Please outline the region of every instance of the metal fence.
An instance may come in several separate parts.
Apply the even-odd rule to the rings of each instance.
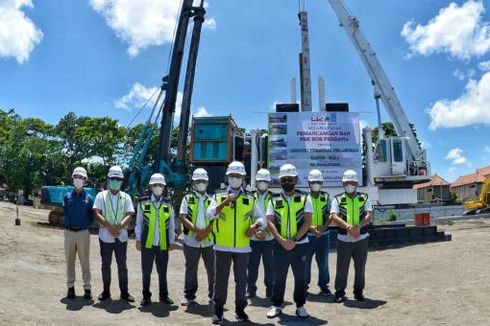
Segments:
[[[464,205],[456,205],[454,206],[441,206],[421,207],[405,209],[394,209],[374,208],[374,222],[377,224],[387,222],[389,218],[392,213],[396,214],[396,221],[409,222],[413,222],[415,213],[430,213],[431,218],[447,217],[458,216],[462,216],[464,211]]]

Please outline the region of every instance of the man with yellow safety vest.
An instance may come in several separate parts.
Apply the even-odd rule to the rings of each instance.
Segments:
[[[102,261],[103,292],[99,295],[98,299],[102,301],[111,298],[110,286],[111,284],[111,265],[113,253],[115,254],[118,270],[119,286],[121,294],[121,299],[125,300],[129,302],[134,302],[134,298],[129,294],[128,287],[127,248],[128,234],[127,227],[131,220],[134,209],[131,197],[127,194],[120,190],[123,182],[124,176],[122,170],[119,166],[114,166],[110,168],[107,176],[108,189],[97,194],[94,204],[94,212],[99,225],[99,236],[100,250]]]
[[[288,271],[290,265],[293,272],[295,282],[294,289],[294,300],[296,304],[296,313],[299,318],[307,318],[308,314],[304,306],[306,299],[306,289],[305,266],[308,250],[308,240],[307,233],[310,228],[313,209],[310,198],[303,193],[296,191],[295,186],[298,181],[298,174],[294,165],[286,164],[280,168],[279,175],[279,180],[283,190],[281,194],[274,196],[270,203],[266,214],[269,221],[269,228],[276,240],[273,253],[275,265],[274,274],[274,283],[272,299],[272,306],[267,314],[267,318],[276,318],[282,311],[282,307],[284,300],[284,295]]]
[[[365,284],[365,268],[368,252],[368,236],[367,227],[370,222],[372,211],[372,206],[368,198],[367,194],[357,192],[358,179],[356,171],[351,170],[345,170],[342,180],[345,192],[335,196],[332,202],[331,212],[334,220],[340,228],[338,232],[337,253],[337,264],[335,284],[335,300],[338,304],[344,301],[350,262],[353,258],[355,271],[354,290],[354,298],[359,301],[365,301],[363,291]]]
[[[228,167],[226,173],[229,185],[226,191],[218,191],[213,198],[205,216],[210,220],[214,220],[213,230],[214,234],[215,270],[214,295],[214,313],[212,320],[214,324],[221,324],[223,320],[223,309],[227,299],[228,285],[231,264],[233,261],[233,267],[235,283],[235,315],[238,321],[248,321],[249,317],[244,310],[247,305],[246,293],[248,260],[250,251],[250,239],[261,227],[265,227],[267,224],[253,196],[244,191],[243,185],[246,174],[244,165],[240,162],[231,162]],[[254,223],[254,217],[259,220]]]
[[[161,173],[156,173],[151,176],[149,184],[152,192],[150,197],[141,198],[138,205],[135,229],[136,249],[141,252],[142,278],[142,289],[143,298],[141,302],[141,306],[146,306],[151,304],[151,298],[152,294],[150,290],[151,274],[155,262],[159,280],[159,301],[170,305],[174,303],[168,296],[167,278],[168,252],[174,249],[175,233],[175,226],[174,213],[171,202],[163,198],[164,189],[166,185],[165,177]]]
[[[259,230],[251,239],[251,251],[249,259],[247,281],[247,296],[253,299],[256,295],[257,286],[256,285],[261,257],[264,265],[264,284],[266,288],[266,297],[272,297],[274,267],[273,252],[274,236],[265,230]],[[272,193],[268,190],[271,179],[270,172],[266,169],[260,169],[257,173],[255,178],[257,189],[253,195],[261,210],[265,215]]]
[[[330,238],[330,233],[327,228],[333,219],[330,218],[331,198],[328,193],[321,191],[323,183],[323,176],[321,170],[314,169],[309,172],[308,178],[308,182],[310,190],[309,197],[312,203],[313,208],[312,221],[308,235],[309,243],[308,242],[309,249],[306,266],[306,278],[307,290],[311,279],[311,266],[314,255],[318,268],[318,285],[320,289],[320,295],[327,296],[332,294],[328,286],[330,279],[328,259]]]
[[[214,277],[214,262],[213,239],[212,232],[213,222],[206,218],[206,211],[211,202],[211,197],[206,193],[209,179],[207,171],[201,168],[197,168],[192,175],[192,183],[193,191],[185,195],[182,201],[180,211],[180,219],[184,228],[184,243],[183,250],[185,258],[185,274],[184,297],[181,303],[184,307],[194,303],[198,286],[198,269],[200,257],[202,257],[207,273],[208,285],[208,297],[211,302],[213,297]]]

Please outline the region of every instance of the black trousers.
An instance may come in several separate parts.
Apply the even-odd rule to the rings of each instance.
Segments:
[[[349,269],[351,258],[354,262],[355,277],[354,282],[354,294],[362,294],[365,284],[365,269],[368,253],[368,238],[355,242],[349,242],[337,241],[337,262],[335,284],[336,293],[340,295],[345,295],[345,290],[347,283]]]
[[[255,294],[257,289],[256,283],[258,276],[260,262],[262,257],[264,268],[264,284],[266,288],[266,296],[272,296],[272,291],[274,279],[274,272],[273,249],[274,244],[276,240],[264,241],[257,241],[251,240],[250,243],[252,251],[250,254],[249,259],[247,281],[247,290],[249,294]]]
[[[215,311],[222,311],[227,299],[229,275],[232,262],[233,262],[233,268],[235,284],[235,307],[236,311],[241,311],[247,306],[246,293],[247,272],[247,268],[249,256],[249,253],[242,253],[226,252],[215,250],[215,270],[214,293],[213,299],[214,303]]]
[[[155,262],[159,280],[159,295],[162,297],[168,297],[167,278],[168,254],[167,250],[162,251],[159,246],[154,246],[150,249],[142,248],[141,253],[142,276],[143,288],[142,294],[144,298],[149,298],[153,295],[150,290],[151,277],[153,266]]]
[[[198,270],[200,257],[202,257],[207,274],[208,282],[208,296],[211,300],[213,298],[214,282],[214,251],[212,246],[201,248],[192,247],[184,244],[184,248],[183,248],[185,259],[185,279],[184,292],[185,298],[192,300],[196,298],[196,294],[198,287]]]
[[[273,251],[275,265],[274,268],[274,283],[272,299],[272,304],[277,307],[281,307],[283,303],[287,277],[289,267],[290,265],[294,276],[294,292],[293,296],[297,307],[301,307],[305,304],[306,298],[306,270],[305,266],[308,252],[308,244],[298,244],[290,251],[285,250],[280,244],[276,242]]]
[[[104,242],[99,239],[100,247],[100,252],[102,260],[102,269],[101,267],[103,281],[103,285],[104,291],[110,291],[111,281],[111,268],[113,252],[115,255],[116,261],[118,269],[119,286],[121,294],[128,294],[128,280],[127,257],[127,242],[122,242],[117,239],[116,238],[114,243],[108,243]]]

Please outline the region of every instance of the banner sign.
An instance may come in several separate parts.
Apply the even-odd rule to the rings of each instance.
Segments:
[[[352,169],[356,171],[361,182],[362,175],[361,140],[358,113],[342,112],[292,112],[288,113],[269,113],[269,136],[268,167],[272,175],[274,184],[278,184],[278,175],[280,166],[287,163],[293,164],[297,168],[300,180],[298,186],[308,187],[307,177],[310,170],[317,169],[322,171],[324,178],[324,187],[340,187],[343,172],[348,169]]]

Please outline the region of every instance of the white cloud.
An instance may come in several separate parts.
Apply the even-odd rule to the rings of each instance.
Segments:
[[[463,150],[460,148],[452,148],[448,153],[446,157],[447,160],[452,160],[452,164],[454,165],[458,165],[467,164],[465,163],[472,164],[467,161],[466,157],[462,156]]]
[[[490,71],[490,60],[488,61],[484,61],[479,63],[478,66],[480,70],[485,71]]]
[[[154,105],[156,98],[154,94],[158,92],[159,88],[157,87],[152,87],[148,88],[143,85],[139,83],[135,83],[127,94],[119,98],[114,101],[114,107],[121,109],[129,110],[142,107],[151,97],[152,99],[147,103],[150,105]]]
[[[486,153],[490,153],[490,145],[489,147],[488,145],[484,147],[484,150]]]
[[[204,106],[197,108],[197,112],[192,115],[195,117],[207,117],[211,116],[211,115]]]
[[[157,46],[170,43],[173,41],[174,32],[178,15],[180,1],[172,0],[89,0],[90,6],[97,12],[103,16],[107,24],[115,33],[122,40],[129,44],[127,51],[130,56],[134,57],[138,55],[140,51],[150,46]],[[214,30],[216,29],[216,21],[212,18],[208,18],[202,27]]]
[[[477,72],[473,69],[469,69],[465,71],[459,70],[461,69],[456,69],[453,74],[455,77],[461,81],[472,78],[476,73]]]
[[[33,8],[32,0],[0,0],[0,58],[4,57],[6,58],[10,57],[14,58],[21,64],[28,60],[30,55],[36,45],[40,43],[43,37],[42,31],[35,26],[31,19],[27,17],[22,7]]]
[[[445,99],[438,101],[427,111],[431,118],[430,129],[434,130],[440,127],[452,128],[453,127],[462,127],[477,124],[490,124],[490,72],[485,72],[479,81],[471,79],[467,82],[465,92],[458,98],[453,100]]]
[[[421,140],[420,139],[421,144],[421,148],[426,150],[431,148],[433,147],[431,143],[427,141]]]
[[[409,44],[411,52],[409,56],[418,54],[426,56],[435,53],[447,53],[454,57],[461,59],[468,59],[473,56],[482,56],[490,50],[490,23],[482,21],[485,9],[482,1],[469,0],[460,6],[453,2],[447,7],[440,10],[438,15],[430,20],[426,25],[417,24],[412,20],[406,23],[403,27],[401,34]]]

